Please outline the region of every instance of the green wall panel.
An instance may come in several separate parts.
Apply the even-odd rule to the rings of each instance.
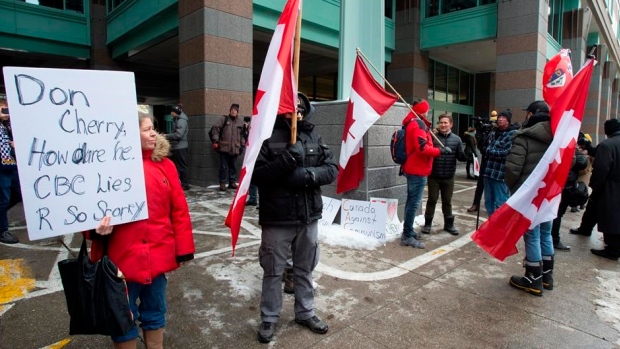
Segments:
[[[130,51],[144,46],[150,43],[158,40],[171,33],[177,33],[179,29],[179,16],[177,12],[177,8],[178,2],[174,0],[130,0],[123,3],[108,14],[106,18],[108,22],[108,45],[112,50],[112,58],[118,58],[124,56]]]
[[[19,1],[7,0],[0,0],[0,46],[7,48],[31,52],[46,53],[83,58],[90,58],[90,21],[89,16],[71,11],[64,11]],[[85,1],[84,13],[90,13],[89,2]]]
[[[489,39],[497,37],[497,4],[490,4],[451,13],[423,19],[421,26],[421,49],[426,50],[434,47],[438,47],[460,43]]]

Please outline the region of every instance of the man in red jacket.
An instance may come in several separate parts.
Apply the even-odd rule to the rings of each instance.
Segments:
[[[437,157],[443,154],[451,153],[450,148],[444,148],[440,149],[433,146],[433,141],[432,136],[428,128],[430,124],[426,118],[429,109],[429,105],[427,101],[423,99],[418,99],[413,104],[413,111],[421,117],[419,118],[411,112],[404,118],[402,123],[406,129],[406,146],[407,160],[402,166],[402,171],[407,179],[407,197],[404,214],[405,216],[403,231],[400,244],[403,246],[410,246],[416,248],[425,248],[424,244],[420,240],[420,236],[416,234],[413,228],[413,224],[416,212],[420,204],[427,177],[431,172],[432,168],[433,158]]]

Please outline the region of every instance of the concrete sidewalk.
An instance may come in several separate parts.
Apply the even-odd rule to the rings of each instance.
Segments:
[[[489,256],[470,241],[470,236],[475,228],[475,216],[466,212],[471,203],[475,181],[466,180],[462,170],[457,177],[457,187],[453,205],[457,216],[456,226],[462,234],[454,237],[441,230],[440,212],[436,214],[433,233],[425,237],[426,249],[422,250],[399,246],[398,242],[391,242],[374,250],[359,250],[322,243],[320,264],[314,274],[317,285],[315,303],[318,314],[330,324],[329,332],[324,335],[314,334],[294,322],[293,297],[287,295],[274,341],[267,345],[256,342],[256,331],[260,322],[259,310],[262,270],[257,262],[260,237],[256,208],[248,206],[235,257],[231,257],[229,230],[222,224],[234,193],[194,187],[187,194],[194,226],[197,251],[196,260],[170,275],[168,294],[168,324],[165,334],[165,344],[167,348],[441,348],[620,348],[620,264],[594,256],[588,249],[603,246],[599,232],[589,238],[567,235],[568,228],[578,225],[582,213],[566,213],[563,224],[563,242],[572,246],[572,251],[556,253],[555,289],[538,298],[509,287],[508,282],[510,275],[523,273],[521,252],[502,263]],[[25,226],[12,230],[22,243],[15,245],[0,245],[0,348],[111,348],[110,340],[102,336],[68,336],[69,319],[55,264],[68,256],[67,250],[56,239],[28,242]],[[76,254],[81,241],[78,235],[70,235],[63,238]],[[12,212],[13,219],[19,221],[18,213]]]

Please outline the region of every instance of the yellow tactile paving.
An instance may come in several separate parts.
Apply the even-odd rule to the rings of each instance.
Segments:
[[[0,260],[0,305],[22,297],[31,291],[35,288],[35,281],[30,270],[23,259],[14,259],[10,260]]]
[[[72,340],[69,338],[65,339],[64,339],[58,342],[42,348],[40,349],[60,349],[67,345]]]

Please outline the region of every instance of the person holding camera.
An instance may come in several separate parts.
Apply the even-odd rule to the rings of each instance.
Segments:
[[[569,233],[574,235],[591,236],[593,229],[597,223],[596,202],[596,196],[593,192],[588,200],[578,228],[573,228],[569,229]],[[581,132],[577,142],[578,147],[590,157],[590,162],[595,156],[597,147],[593,146],[591,139]]]
[[[262,143],[251,182],[259,187],[259,224],[262,230],[259,258],[260,264],[263,269],[262,288],[260,307],[261,322],[257,335],[258,342],[267,343],[273,339],[276,325],[280,317],[282,305],[282,276],[287,264],[288,255],[292,252],[295,303],[294,308],[296,323],[309,328],[312,332],[323,334],[328,331],[328,324],[317,316],[314,309],[314,294],[312,273],[319,261],[318,222],[322,214],[321,186],[332,183],[337,178],[338,168],[331,150],[323,141],[321,136],[314,130],[314,125],[305,120],[313,108],[306,96],[300,93],[296,113],[281,114],[277,115],[271,137]],[[291,144],[291,117],[298,117],[296,143]]]
[[[483,176],[486,165],[486,147],[489,135],[493,132],[496,127],[497,117],[497,112],[493,110],[488,120],[488,121],[479,117],[472,118],[477,122],[476,127],[476,142],[478,149],[480,167],[475,190],[473,202],[471,207],[467,209],[467,212],[474,212],[479,211],[481,200],[484,188],[484,176]]]
[[[489,133],[489,136],[486,142],[486,151],[485,149],[486,158],[483,175],[485,206],[489,217],[502,205],[506,202],[509,196],[509,192],[505,182],[505,167],[506,159],[512,147],[512,138],[517,130],[511,124],[512,115],[510,111],[506,110],[498,113],[497,120],[497,128]]]

